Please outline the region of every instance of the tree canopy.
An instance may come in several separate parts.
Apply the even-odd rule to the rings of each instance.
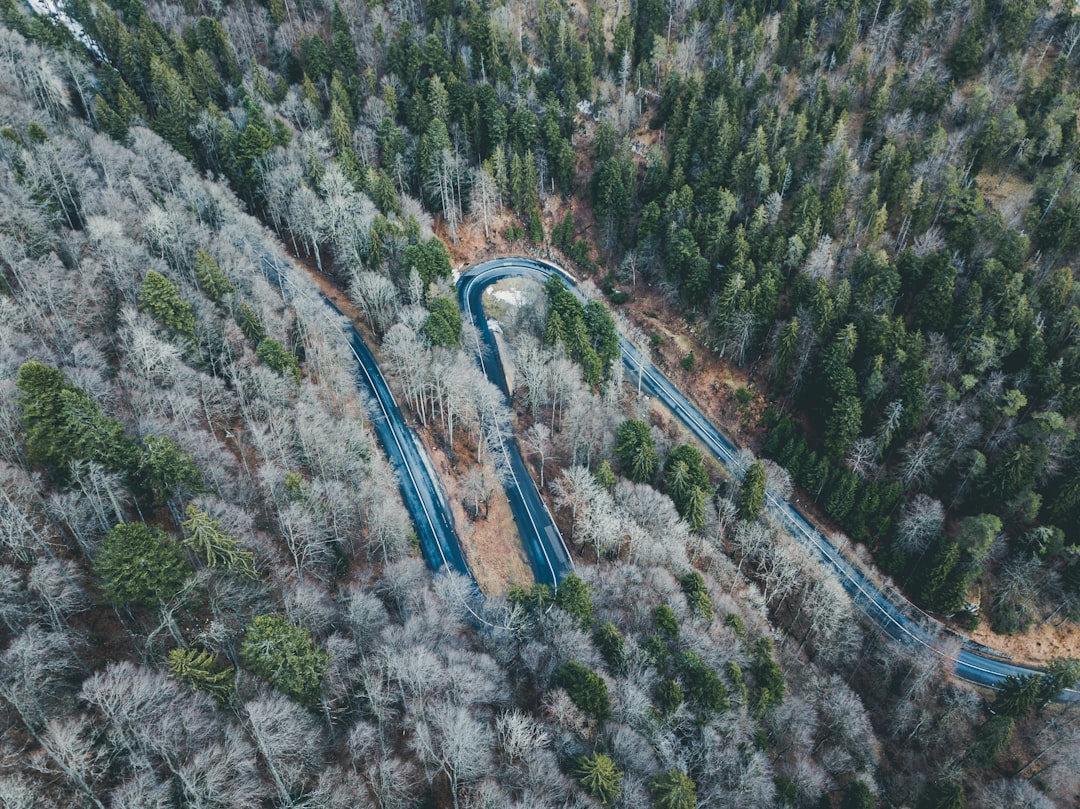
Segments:
[[[246,668],[263,677],[284,694],[305,705],[313,706],[317,701],[330,657],[328,653],[318,647],[307,629],[293,624],[282,615],[260,615],[254,617],[247,627],[239,652],[241,661]]]
[[[154,607],[175,597],[193,571],[184,557],[181,547],[167,536],[161,528],[143,523],[121,523],[108,532],[94,560],[94,572],[100,577],[105,595],[118,606],[132,605]]]

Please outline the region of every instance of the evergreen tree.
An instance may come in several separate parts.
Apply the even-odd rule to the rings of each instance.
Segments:
[[[619,458],[621,470],[626,477],[635,482],[642,483],[649,483],[655,478],[658,466],[658,457],[649,426],[642,421],[631,419],[625,421],[619,426],[616,436],[616,452]]]
[[[284,694],[305,705],[312,706],[316,703],[330,655],[318,647],[307,629],[292,624],[282,615],[261,615],[253,618],[247,628],[239,652],[241,661],[246,668],[263,677]]]
[[[578,760],[575,775],[580,785],[593,797],[606,806],[612,806],[621,791],[622,773],[611,758],[601,753],[595,753],[591,755],[581,756]]]
[[[591,587],[571,572],[558,586],[555,591],[554,600],[555,605],[576,618],[582,629],[588,629],[593,619],[593,604]]]
[[[280,376],[285,376],[287,372],[296,383],[300,381],[300,369],[296,357],[276,340],[266,336],[259,343],[256,349],[256,354],[260,360]]]
[[[171,650],[168,654],[166,660],[170,673],[193,689],[207,692],[220,702],[225,702],[232,693],[235,687],[236,672],[232,667],[219,668],[215,656],[206,650],[198,650],[191,648],[178,647]]]
[[[182,298],[176,285],[156,271],[150,270],[146,275],[140,293],[140,305],[147,311],[165,328],[193,342],[196,340],[194,311],[191,303]]]
[[[193,505],[189,505],[186,510],[187,520],[181,524],[185,535],[184,543],[206,562],[209,567],[230,569],[254,578],[254,556],[250,551],[242,550],[236,540],[223,530],[220,521],[215,520],[206,512],[199,509]]]
[[[748,522],[755,521],[760,515],[765,505],[766,481],[765,467],[760,461],[756,461],[747,468],[740,488],[738,505],[740,518]]]
[[[429,314],[422,326],[422,332],[432,344],[437,346],[454,347],[459,346],[462,330],[462,321],[460,311],[456,304],[448,298],[440,296],[432,299],[428,306]]]
[[[606,681],[598,675],[579,663],[571,660],[563,663],[554,672],[551,679],[551,687],[564,689],[578,708],[597,721],[603,721],[610,718],[611,712]]]
[[[650,786],[656,809],[696,809],[697,804],[696,784],[685,772],[676,768],[672,768],[656,777]]]
[[[179,545],[169,539],[159,527],[138,523],[121,523],[109,531],[94,559],[94,571],[101,578],[104,594],[117,606],[135,605],[153,607],[176,596],[192,572]]]

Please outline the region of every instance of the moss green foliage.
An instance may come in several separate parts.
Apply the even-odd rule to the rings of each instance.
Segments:
[[[545,332],[545,342],[549,345],[562,344],[572,360],[582,367],[584,380],[591,385],[598,385],[610,378],[612,364],[619,355],[618,339],[613,320],[605,307],[597,301],[591,301],[583,307],[574,294],[566,289],[560,277],[554,276],[543,286],[549,302],[549,309]]]
[[[70,383],[62,371],[37,362],[26,362],[20,368],[16,384],[21,395],[24,431],[30,460],[48,468],[58,482],[67,481],[70,463],[81,461],[95,462],[110,471],[132,478],[139,460],[138,449],[125,433],[120,423],[104,415],[84,391]]]
[[[875,795],[864,780],[854,779],[845,787],[840,809],[875,809],[877,802]]]
[[[508,593],[508,600],[512,603],[520,605],[534,613],[542,611],[554,603],[554,593],[551,587],[545,584],[535,584],[529,588],[518,585],[511,587]]]
[[[738,504],[740,518],[746,521],[756,520],[760,515],[764,507],[766,488],[766,475],[764,466],[760,461],[756,461],[747,468],[739,491]]]
[[[666,678],[657,683],[654,694],[654,702],[658,710],[664,715],[671,714],[684,702],[684,693],[676,679]]]
[[[678,512],[693,530],[700,531],[704,526],[705,505],[711,492],[711,485],[699,451],[691,445],[683,444],[671,452],[665,462],[663,477],[665,490],[672,499]]]
[[[249,551],[243,550],[235,539],[223,530],[220,522],[211,518],[208,513],[199,509],[192,504],[186,508],[187,519],[181,524],[185,535],[184,544],[204,560],[208,567],[232,570],[253,578],[257,575],[254,569],[254,555]]]
[[[196,251],[195,264],[195,276],[201,290],[213,303],[220,303],[225,296],[233,292],[234,288],[214,257],[203,249]]]
[[[554,604],[574,617],[582,629],[587,629],[591,626],[593,619],[593,604],[591,587],[571,572],[557,587],[554,597]]]
[[[697,803],[696,784],[683,770],[673,768],[655,777],[650,787],[656,809],[696,809]]]
[[[257,346],[261,343],[265,336],[265,330],[260,317],[245,301],[240,306],[237,315],[237,323],[244,334],[252,345]]]
[[[610,621],[605,621],[596,625],[593,634],[593,641],[604,660],[610,673],[617,675],[621,673],[626,663],[626,655],[624,639],[618,628]]]
[[[295,355],[283,347],[281,343],[271,337],[265,337],[259,343],[256,350],[256,354],[260,360],[280,376],[288,375],[295,381],[299,381],[300,375],[300,369]]]
[[[611,717],[611,712],[607,686],[604,679],[578,662],[572,660],[563,663],[553,673],[550,684],[552,688],[563,688],[577,707],[594,720],[603,721]]]
[[[242,664],[252,672],[263,677],[281,692],[304,705],[314,706],[318,700],[323,676],[329,661],[329,654],[318,647],[307,629],[290,623],[283,615],[261,615],[253,618],[247,628],[239,651]]]
[[[177,444],[166,436],[149,435],[143,439],[143,449],[139,463],[139,471],[143,478],[143,482],[152,491],[159,502],[164,503],[176,499],[185,499],[204,490],[202,474],[190,454],[181,450]]]
[[[613,805],[621,791],[623,773],[609,756],[599,753],[579,757],[574,773],[581,787],[602,804],[608,806]]]
[[[964,809],[966,802],[963,786],[955,780],[932,781],[924,788],[916,809]]]
[[[978,767],[991,767],[1008,747],[1012,739],[1015,728],[1015,718],[1001,714],[990,716],[976,731],[975,743],[971,751],[971,760]]]
[[[679,577],[679,582],[693,611],[706,621],[711,621],[714,615],[714,607],[705,585],[704,579],[698,571],[692,571]]]
[[[735,692],[739,699],[739,703],[743,705],[747,704],[749,696],[749,691],[744,678],[742,669],[736,661],[730,661],[725,665],[724,672],[731,687]]]
[[[616,436],[616,450],[623,475],[636,483],[651,483],[655,478],[658,467],[658,456],[649,426],[640,420],[630,419],[625,421],[619,426]]]
[[[462,322],[461,315],[456,303],[448,298],[439,296],[431,300],[428,305],[429,314],[422,325],[422,332],[434,346],[455,347],[460,344],[462,329]]]
[[[670,606],[662,604],[656,607],[653,612],[653,621],[659,634],[670,644],[677,644],[680,632],[678,620]]]
[[[140,306],[157,320],[162,326],[176,334],[193,342],[196,340],[194,311],[191,303],[183,299],[176,285],[166,277],[151,269],[147,273],[141,288],[139,298]]]
[[[898,482],[873,482],[845,467],[830,463],[812,448],[793,421],[786,416],[770,413],[765,420],[769,430],[763,452],[787,470],[795,481],[824,504],[826,513],[840,524],[849,535],[862,540],[886,534],[892,524],[890,516],[902,501],[904,494],[903,486]]]
[[[609,492],[613,490],[617,480],[609,462],[605,458],[597,467],[593,474],[594,479],[598,485]]]
[[[683,685],[683,690],[689,700],[695,703],[700,711],[707,714],[723,713],[730,707],[729,695],[726,687],[714,669],[709,666],[700,655],[691,650],[686,650],[676,655],[675,666]]]
[[[168,538],[164,531],[158,527],[139,523],[121,523],[109,531],[94,559],[94,571],[100,577],[102,589],[108,599],[118,606],[138,606],[153,607],[176,596],[182,589],[186,580],[193,572],[178,544]]]
[[[404,250],[404,267],[407,273],[409,269],[416,269],[425,288],[437,279],[450,277],[451,273],[450,258],[445,246],[438,238],[432,237],[426,241],[410,245]]]
[[[786,687],[783,674],[773,654],[773,646],[771,638],[765,637],[760,639],[753,649],[753,664],[752,668],[755,686],[753,692],[753,713],[760,718],[774,705],[779,704],[783,699]]]
[[[921,578],[920,598],[928,608],[944,614],[950,614],[960,609],[965,603],[971,580],[970,569],[963,563],[961,547],[953,541],[945,539],[938,542],[934,552],[925,568],[926,572]]]
[[[236,671],[231,666],[221,667],[213,654],[206,650],[178,647],[169,651],[166,660],[169,670],[172,675],[192,688],[207,692],[220,702],[225,702],[232,693],[235,687]]]

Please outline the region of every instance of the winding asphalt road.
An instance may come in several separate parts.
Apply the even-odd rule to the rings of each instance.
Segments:
[[[498,450],[503,456],[504,488],[536,581],[555,587],[573,568],[571,555],[527,468],[512,434],[510,424],[501,425]],[[500,390],[509,408],[510,394],[502,365],[499,361],[494,335],[483,310],[482,293],[487,286],[505,275],[500,273],[506,265],[500,260],[478,266],[461,277],[458,282],[459,304],[467,320],[474,325],[477,337],[476,358],[485,376]]]
[[[1006,677],[1039,674],[1037,670],[1017,666],[984,654],[967,639],[954,655],[943,648],[943,628],[922,617],[913,606],[899,598],[887,596],[861,571],[851,564],[793,504],[767,493],[767,509],[835,575],[859,609],[884,632],[898,642],[915,647],[923,647],[951,661],[958,677],[977,685],[999,687]],[[508,395],[505,376],[499,363],[490,359],[498,356],[493,335],[482,310],[481,298],[485,288],[504,278],[521,277],[543,283],[553,276],[557,277],[584,302],[585,298],[570,275],[555,265],[534,258],[514,257],[496,259],[478,264],[464,273],[459,280],[459,296],[462,308],[477,328],[478,339],[484,342],[477,349],[482,367],[490,380]],[[623,361],[633,378],[640,376],[642,388],[661,400],[733,475],[741,476],[742,469],[737,450],[665,376],[643,358],[636,348],[620,334],[619,343]],[[1061,697],[1064,701],[1080,702],[1080,692],[1068,688]]]
[[[403,499],[413,515],[423,554],[432,570],[451,569],[475,580],[463,557],[445,492],[433,471],[425,449],[405,421],[371,353],[357,331],[330,300],[320,293],[319,298],[340,325],[358,366],[357,385],[371,396],[371,421],[397,475]],[[937,630],[911,616],[917,614],[910,604],[889,598],[855,567],[790,503],[767,493],[767,507],[794,536],[805,544],[838,578],[855,603],[873,622],[898,642],[925,647],[953,662],[958,677],[980,685],[997,686],[1007,677],[1040,673],[981,654],[967,639],[955,657],[941,649]],[[574,567],[568,550],[532,480],[514,441],[507,438],[501,441],[507,469],[505,488],[537,581],[556,585]],[[571,276],[556,266],[534,258],[500,258],[474,266],[458,281],[461,307],[478,329],[478,358],[486,375],[509,398],[505,375],[500,363],[490,360],[499,355],[480,302],[484,288],[502,278],[516,276],[531,277],[541,282],[558,275],[584,301]],[[619,339],[624,365],[642,380],[642,387],[658,397],[711,451],[736,476],[742,472],[736,448],[650,363],[645,363],[633,345],[621,335]],[[105,60],[101,51],[76,22],[44,0],[29,0],[33,11],[48,14],[69,28],[99,59]],[[310,295],[292,282],[277,259],[262,254],[260,264],[287,296]],[[1080,691],[1066,688],[1061,700],[1080,703]]]

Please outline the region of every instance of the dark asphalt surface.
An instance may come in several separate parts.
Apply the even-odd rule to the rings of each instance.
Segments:
[[[898,594],[886,595],[861,571],[854,567],[792,503],[776,498],[770,493],[767,497],[767,507],[795,538],[803,543],[838,579],[858,608],[895,641],[914,647],[922,647],[951,661],[959,678],[976,684],[993,687],[1000,686],[1006,677],[1042,673],[1036,670],[1011,664],[980,652],[971,641],[965,640],[955,656],[943,650],[943,627],[924,616]],[[502,278],[525,277],[542,284],[550,277],[557,276],[584,301],[571,276],[559,267],[535,258],[515,257],[495,259],[473,266],[459,279],[459,293],[462,309],[475,324],[488,354],[480,350],[481,364],[489,379],[507,394],[505,377],[498,363],[489,358],[498,356],[494,341],[480,304],[483,289]],[[620,349],[631,380],[636,380],[640,371],[643,390],[659,398],[695,435],[728,470],[737,475],[741,473],[738,449],[689,402],[667,378],[650,363],[646,363],[631,343],[620,335]],[[1068,688],[1061,698],[1067,701],[1080,701],[1080,692]]]
[[[528,470],[512,433],[511,426],[507,423],[500,425],[501,440],[497,451],[503,455],[504,487],[536,582],[555,586],[574,568],[570,553]],[[476,357],[484,374],[502,393],[508,407],[510,395],[504,371],[498,359],[498,350],[482,306],[482,295],[487,286],[505,276],[499,274],[503,265],[489,266],[485,263],[463,275],[458,282],[459,304],[467,320],[475,325],[477,337]]]

